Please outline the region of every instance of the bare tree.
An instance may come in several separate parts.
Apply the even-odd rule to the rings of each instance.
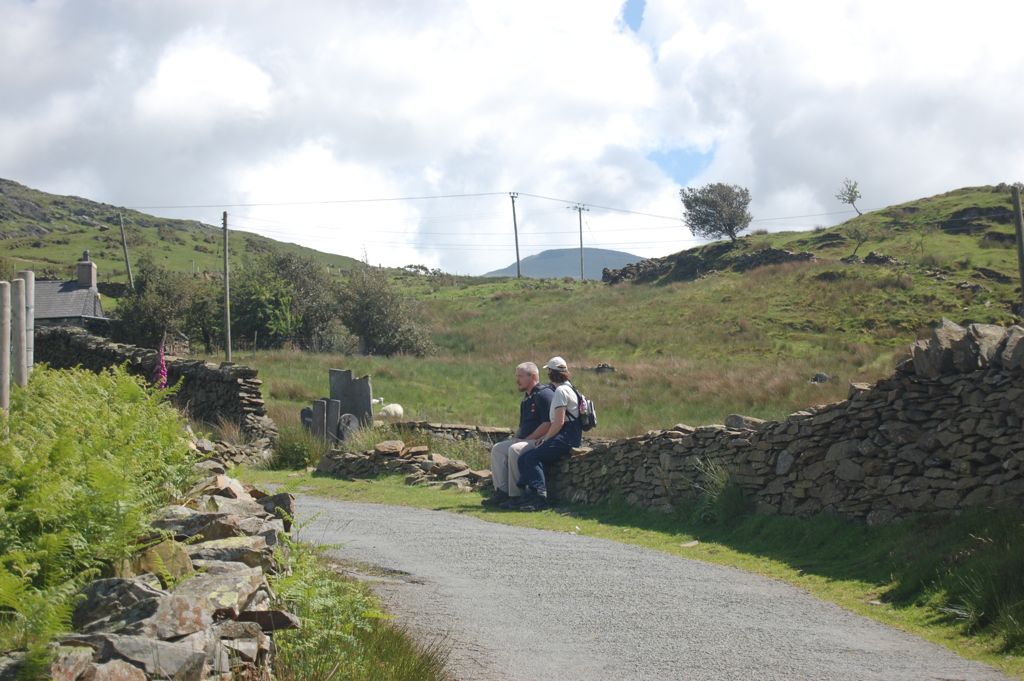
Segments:
[[[699,188],[684,188],[680,190],[680,198],[686,210],[685,218],[691,233],[695,236],[709,238],[719,238],[727,236],[735,243],[737,234],[749,227],[752,217],[748,210],[751,199],[749,190],[743,186],[712,183]]]
[[[856,207],[855,202],[863,197],[858,188],[858,182],[845,178],[841,188],[835,197],[843,203],[851,205],[859,216],[863,213]]]

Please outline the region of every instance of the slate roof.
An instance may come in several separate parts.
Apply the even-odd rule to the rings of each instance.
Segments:
[[[60,282],[56,281],[35,281],[34,319],[75,318],[84,316],[97,317],[104,317],[99,294],[95,288],[82,287],[75,281]]]

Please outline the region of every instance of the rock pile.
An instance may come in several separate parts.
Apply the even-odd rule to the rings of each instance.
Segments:
[[[730,259],[727,254],[734,248],[731,244],[725,243],[714,248],[704,247],[700,250],[689,251],[661,258],[655,258],[629,264],[620,269],[603,269],[602,282],[613,284],[628,281],[639,283],[653,282],[662,279],[677,281],[690,281],[720,270],[731,269],[738,272],[744,272],[764,266],[795,262],[809,262],[816,259],[812,252],[794,252],[781,249],[765,248]]]
[[[211,423],[226,419],[239,424],[243,432],[250,438],[276,440],[277,428],[273,421],[267,418],[257,370],[246,366],[223,363],[219,366],[212,363],[169,356],[165,358],[169,385],[175,385],[181,380],[181,386],[171,399],[194,418]],[[131,373],[151,379],[158,361],[157,350],[116,343],[75,327],[40,327],[35,332],[35,360],[56,368],[80,366],[97,372],[115,366],[126,365]]]
[[[266,576],[282,569],[273,555],[295,509],[290,494],[268,495],[227,476],[213,474],[190,491],[188,504],[165,507],[153,522],[155,545],[119,568],[118,577],[96,580],[87,586],[72,618],[76,633],[63,638],[49,673],[56,681],[84,681],[164,679],[191,681],[213,678],[270,679],[273,631],[300,627],[297,617],[277,607]]]
[[[863,263],[868,265],[887,266],[897,266],[904,265],[904,262],[894,257],[872,251],[863,259]]]
[[[367,479],[386,474],[404,474],[408,485],[424,485],[446,489],[453,488],[465,491],[478,489],[490,485],[491,473],[487,470],[473,470],[465,462],[430,452],[428,446],[407,446],[402,440],[392,440],[378,443],[373,450],[361,452],[329,451],[323,455],[316,470],[316,474],[357,479]]]
[[[814,254],[809,252],[794,252],[782,249],[770,248],[765,248],[737,257],[732,264],[732,270],[739,272],[745,272],[756,268],[793,262],[808,262],[816,260]]]
[[[262,438],[246,443],[231,443],[224,441],[212,441],[204,439],[199,439],[191,443],[192,448],[205,457],[195,465],[200,468],[212,474],[224,474],[228,468],[238,465],[246,465],[256,468],[265,468],[270,464],[273,457],[272,444],[268,438]]]

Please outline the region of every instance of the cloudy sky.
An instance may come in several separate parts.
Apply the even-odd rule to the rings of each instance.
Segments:
[[[732,1],[728,0],[523,0],[513,3],[460,0],[299,0],[290,3],[253,0],[0,0],[0,176],[38,188],[216,224],[226,208],[235,227],[387,265],[425,264],[458,273],[481,273],[514,262],[510,191],[516,191],[522,255],[579,244],[576,202],[585,203],[583,242],[653,257],[695,244],[680,220],[679,188],[721,180],[751,189],[756,228],[803,229],[848,218],[834,195],[845,176],[859,181],[865,210],[966,186],[1024,179],[1024,37],[1024,3],[993,0]]]

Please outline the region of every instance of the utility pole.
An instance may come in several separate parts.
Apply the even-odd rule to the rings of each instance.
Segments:
[[[123,214],[119,213],[120,227],[120,231],[122,243],[123,253],[129,284],[130,290],[134,291],[134,283],[132,271],[130,264],[126,234],[123,217]]]
[[[1022,214],[1021,198],[1020,193],[1021,189],[1019,184],[1014,184],[1012,188],[1013,212],[1015,225],[1017,254],[1019,275],[1021,286],[1021,298],[1022,308],[1024,308],[1024,214]]]
[[[225,329],[225,344],[226,362],[232,362],[231,322],[230,313],[230,289],[229,266],[229,248],[228,215],[225,210],[222,215],[223,229],[223,262],[225,293],[224,325]]]
[[[516,260],[516,265],[517,279],[521,277],[520,256],[518,240],[518,234],[516,210],[516,206],[515,201],[518,196],[518,192],[509,192],[512,204],[512,212],[515,238]]]
[[[582,222],[582,211],[590,211],[584,204],[578,203],[573,206],[568,206],[569,209],[577,211],[579,220],[580,259],[580,277],[581,281],[585,281],[584,268],[584,256],[583,245]]]

